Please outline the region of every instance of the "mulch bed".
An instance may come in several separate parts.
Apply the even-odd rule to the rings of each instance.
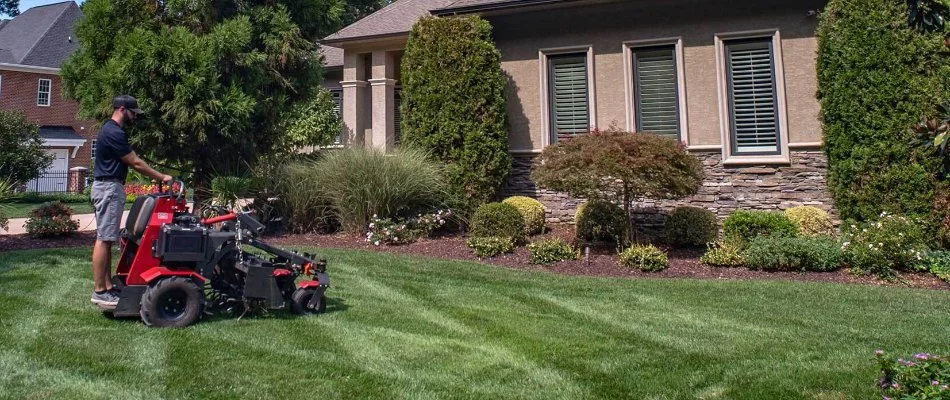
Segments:
[[[776,272],[754,271],[743,268],[717,268],[704,265],[698,261],[704,250],[668,250],[670,265],[666,270],[654,273],[647,273],[620,267],[613,249],[608,247],[594,247],[580,260],[566,261],[547,266],[534,265],[530,263],[530,253],[526,247],[518,247],[514,253],[487,259],[477,258],[466,245],[466,237],[459,235],[449,235],[428,239],[423,239],[409,245],[389,246],[385,245],[375,246],[365,241],[364,237],[344,234],[304,234],[300,235],[284,235],[265,238],[268,243],[279,246],[307,246],[375,251],[446,259],[479,261],[505,268],[534,271],[547,271],[566,275],[643,278],[672,278],[738,280],[785,280],[840,283],[950,290],[950,285],[929,273],[903,273],[901,282],[889,282],[870,276],[857,276],[843,270],[834,272]],[[42,248],[91,247],[95,241],[95,232],[83,232],[69,237],[50,239],[32,239],[25,235],[0,235],[0,252]],[[556,225],[551,232],[532,237],[532,241],[558,237],[570,241],[573,234],[573,227]]]
[[[30,238],[27,234],[13,235],[0,235],[0,253],[10,251],[34,249],[57,248],[90,247],[94,245],[96,237],[96,232],[92,231],[79,232],[69,236],[50,238]]]
[[[704,265],[699,262],[699,257],[704,253],[704,249],[690,250],[668,250],[670,265],[666,270],[651,274],[618,266],[615,251],[612,247],[591,248],[586,259],[567,261],[548,266],[530,264],[530,253],[527,247],[518,247],[514,253],[487,259],[477,258],[466,245],[466,237],[458,235],[421,240],[408,245],[390,246],[385,245],[375,246],[365,241],[363,237],[341,234],[328,235],[289,235],[267,239],[268,243],[285,246],[294,245],[367,250],[448,259],[479,261],[506,268],[534,271],[548,271],[567,275],[644,278],[671,278],[745,280],[787,280],[875,285],[950,290],[950,285],[929,273],[902,273],[902,282],[888,282],[872,276],[857,276],[843,270],[832,272],[775,272],[755,271],[744,268],[720,268]],[[558,237],[570,242],[574,232],[573,227],[556,225],[551,232],[532,237],[531,241]]]

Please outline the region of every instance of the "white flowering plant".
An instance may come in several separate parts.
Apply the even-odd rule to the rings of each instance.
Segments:
[[[924,267],[924,259],[928,253],[931,240],[925,233],[923,221],[913,218],[883,212],[877,220],[864,223],[851,223],[844,226],[842,240],[842,249],[846,263],[854,272],[866,274],[872,273],[886,279],[896,278],[899,271],[917,271]]]
[[[380,218],[376,215],[371,218],[366,235],[366,241],[378,246],[382,244],[395,245],[412,243],[423,237],[427,237],[433,232],[446,224],[446,222],[454,213],[450,210],[438,210],[432,213],[422,214],[417,214],[417,216],[404,219]]]

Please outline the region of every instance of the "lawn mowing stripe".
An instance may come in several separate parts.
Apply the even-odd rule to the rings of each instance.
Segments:
[[[39,292],[43,296],[27,296],[32,306],[23,308],[19,316],[14,319],[10,329],[14,334],[13,347],[6,352],[0,353],[0,371],[9,371],[0,376],[0,393],[17,393],[9,386],[33,388],[40,394],[48,392],[64,394],[77,395],[76,398],[84,398],[89,395],[101,394],[110,392],[109,387],[119,383],[102,382],[99,376],[94,382],[88,376],[47,366],[27,355],[26,351],[35,342],[43,336],[50,321],[50,313],[64,305],[63,299],[84,281],[77,278],[69,278],[62,281],[53,281]],[[133,391],[130,395],[139,392]],[[45,385],[40,383],[47,381]]]
[[[637,336],[642,339],[667,348],[675,349],[684,353],[695,353],[710,356],[722,355],[722,349],[706,349],[698,348],[689,340],[678,334],[678,330],[684,327],[701,330],[706,334],[718,336],[722,340],[727,340],[731,337],[752,332],[763,337],[774,332],[757,328],[749,324],[708,315],[700,316],[683,308],[677,310],[669,309],[667,304],[651,310],[638,309],[639,314],[635,320],[622,310],[612,314],[608,312],[601,311],[589,306],[590,302],[581,300],[571,301],[546,294],[536,293],[537,297],[555,306],[581,316],[588,320],[602,324],[614,330]],[[670,324],[671,317],[676,323]]]
[[[472,333],[471,328],[454,319],[449,317],[426,306],[416,298],[381,282],[362,274],[357,273],[350,277],[350,283],[362,286],[368,290],[361,293],[385,300],[392,303],[397,303],[404,309],[408,309],[425,320],[443,328],[447,330],[467,335]]]
[[[145,334],[139,335],[136,338],[131,350],[134,360],[140,371],[146,371],[152,383],[157,387],[153,389],[160,393],[166,392],[167,370],[167,340],[163,332],[145,332]]]
[[[468,339],[449,338],[431,334],[412,333],[388,328],[370,327],[355,324],[345,329],[329,329],[328,332],[348,332],[352,334],[336,334],[333,341],[343,346],[361,369],[373,374],[395,380],[399,387],[407,388],[424,381],[450,390],[453,386],[482,392],[486,395],[498,396],[503,395],[489,383],[482,385],[474,383],[465,383],[466,378],[491,371],[508,377],[517,376],[526,392],[521,395],[529,395],[533,390],[552,389],[560,393],[581,394],[585,391],[562,371],[541,366],[524,355],[496,342],[472,341]],[[400,366],[426,360],[439,361],[439,365],[423,365],[423,371],[410,372]]]
[[[481,264],[347,251],[326,251],[334,280],[327,314],[299,318],[280,312],[241,319],[213,318],[183,330],[151,330],[135,320],[119,321],[103,318],[88,302],[88,289],[77,288],[46,314],[50,321],[22,355],[5,351],[19,339],[11,324],[25,309],[43,309],[33,297],[61,277],[89,278],[88,250],[42,250],[5,254],[0,263],[0,357],[29,376],[34,365],[41,369],[32,383],[52,390],[41,394],[51,397],[96,397],[49,377],[61,374],[90,380],[89,388],[124,387],[126,398],[162,395],[172,398],[292,398],[305,389],[332,398],[737,398],[871,398],[876,374],[872,351],[879,347],[899,356],[921,352],[946,352],[948,292],[850,285],[772,281],[704,281],[667,279],[614,279],[565,276],[503,269]],[[138,367],[136,344],[138,340],[154,340],[141,346],[153,352],[166,343],[165,378]],[[23,398],[34,392],[25,379],[0,371],[2,397]],[[415,306],[468,329],[469,333],[448,329],[421,316]],[[371,346],[372,371],[363,370],[365,359],[351,355],[351,347]],[[650,343],[650,334],[679,340],[689,351]],[[627,330],[610,328],[604,318]],[[393,301],[391,290],[406,298]],[[372,284],[359,283],[364,275]]]
[[[0,378],[0,398],[18,399],[29,398],[85,399],[107,398],[162,398],[154,393],[129,387],[125,384],[100,376],[94,376],[47,366],[23,355],[21,351],[0,353],[0,371],[5,371]]]

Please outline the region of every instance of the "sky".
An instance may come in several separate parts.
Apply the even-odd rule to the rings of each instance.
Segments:
[[[19,9],[21,13],[30,8],[37,6],[49,4],[62,2],[64,0],[19,0]],[[82,4],[83,0],[74,0],[78,4]]]

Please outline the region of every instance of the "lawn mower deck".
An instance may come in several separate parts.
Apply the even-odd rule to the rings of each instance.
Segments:
[[[291,252],[268,245],[258,239],[265,227],[248,213],[223,212],[220,216],[203,219],[189,212],[183,196],[183,183],[179,182],[180,188],[177,193],[165,192],[139,196],[132,205],[120,240],[121,249],[113,282],[120,290],[118,305],[113,309],[102,309],[116,317],[140,317],[147,326],[184,327],[197,322],[203,315],[221,313],[240,315],[252,310],[289,308],[297,314],[322,313],[326,306],[325,292],[329,285],[325,260],[315,260],[313,255]],[[248,252],[247,248],[255,248],[272,256],[266,259]],[[295,283],[300,276],[306,277],[301,282]]]

